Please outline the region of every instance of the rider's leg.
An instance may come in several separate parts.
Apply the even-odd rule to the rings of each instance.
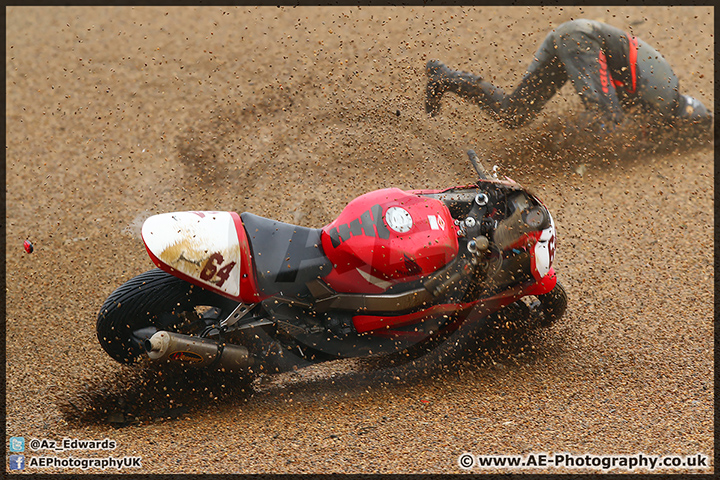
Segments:
[[[443,93],[448,91],[473,101],[481,107],[490,111],[498,121],[509,128],[515,128],[534,118],[548,101],[566,81],[567,76],[562,64],[554,53],[553,34],[549,34],[537,52],[526,74],[511,95],[505,94],[502,89],[491,84],[478,76],[468,73],[451,70],[438,61],[430,61],[427,65],[428,81],[426,95],[426,109],[428,113],[435,114],[439,108],[440,100]]]

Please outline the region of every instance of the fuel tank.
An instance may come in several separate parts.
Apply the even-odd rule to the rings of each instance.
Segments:
[[[379,293],[398,283],[408,282],[429,274],[441,268],[451,261],[458,253],[457,228],[448,209],[441,200],[416,195],[396,188],[388,188],[367,193],[350,202],[336,220],[323,228],[321,237],[323,250],[333,265],[333,270],[324,279],[336,292]]]

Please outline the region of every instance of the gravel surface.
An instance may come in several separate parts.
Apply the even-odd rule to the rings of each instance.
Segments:
[[[44,8],[9,7],[6,12],[7,230],[6,435],[35,439],[112,439],[118,445],[112,451],[25,451],[26,457],[142,457],[141,473],[460,473],[459,455],[525,455],[535,452],[605,455],[707,455],[713,473],[713,232],[713,141],[650,131],[634,119],[618,137],[599,142],[570,128],[581,104],[567,85],[536,121],[517,131],[504,130],[476,107],[448,94],[437,118],[424,114],[425,62],[432,58],[481,75],[508,89],[516,84],[548,30],[571,18],[590,17],[625,28],[656,46],[674,67],[684,91],[713,105],[713,7],[512,8],[361,7]],[[552,211],[559,231],[556,269],[570,296],[566,317],[520,352],[493,351],[471,357],[440,375],[401,381],[369,372],[350,360],[243,383],[237,378],[120,366],[104,354],[95,337],[95,316],[104,299],[121,283],[152,267],[137,234],[141,221],[150,214],[176,210],[235,210],[316,227],[331,221],[351,198],[379,187],[439,188],[473,181],[465,150],[473,147],[486,163],[537,191]],[[79,468],[26,468],[25,473],[80,473]],[[559,473],[568,469],[484,470]],[[22,247],[26,238],[35,245],[31,255]]]

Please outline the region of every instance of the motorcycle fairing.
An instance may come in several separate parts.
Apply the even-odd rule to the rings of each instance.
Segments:
[[[537,241],[530,251],[531,263],[531,270],[534,278],[539,281],[548,274],[551,269],[554,260],[556,236],[555,226],[552,217],[548,212],[550,223],[549,227],[541,231]]]
[[[142,229],[142,239],[151,258],[158,267],[189,282],[239,301],[252,303],[262,299],[255,283],[247,238],[239,216],[236,212],[188,211],[167,213],[151,216],[144,223]]]
[[[557,278],[554,270],[552,268],[538,281],[532,280],[495,294],[489,297],[484,297],[469,303],[459,304],[441,304],[435,305],[421,311],[398,315],[354,315],[352,319],[355,328],[358,333],[367,333],[382,336],[417,336],[419,332],[410,332],[394,330],[402,326],[417,324],[423,320],[438,316],[454,314],[466,315],[468,310],[472,308],[475,315],[485,316],[495,312],[526,295],[541,295],[549,292],[556,286]]]
[[[394,329],[408,325],[416,324],[427,318],[431,318],[438,316],[448,315],[463,311],[473,306],[476,302],[462,304],[440,304],[429,307],[421,311],[398,315],[355,315],[352,320],[355,328],[358,333],[372,332],[373,334],[382,336],[382,330],[398,335]]]
[[[553,290],[557,283],[557,276],[555,270],[551,267],[546,275],[542,277],[542,279],[529,286],[524,292],[525,295],[542,295],[548,293]]]

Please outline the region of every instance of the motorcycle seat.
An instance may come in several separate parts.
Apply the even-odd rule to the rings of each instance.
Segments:
[[[321,229],[308,228],[276,221],[245,212],[240,215],[248,239],[257,277],[258,288],[266,295],[303,296],[310,295],[306,285],[309,281],[322,277],[330,273],[332,265],[323,252],[321,240]]]

